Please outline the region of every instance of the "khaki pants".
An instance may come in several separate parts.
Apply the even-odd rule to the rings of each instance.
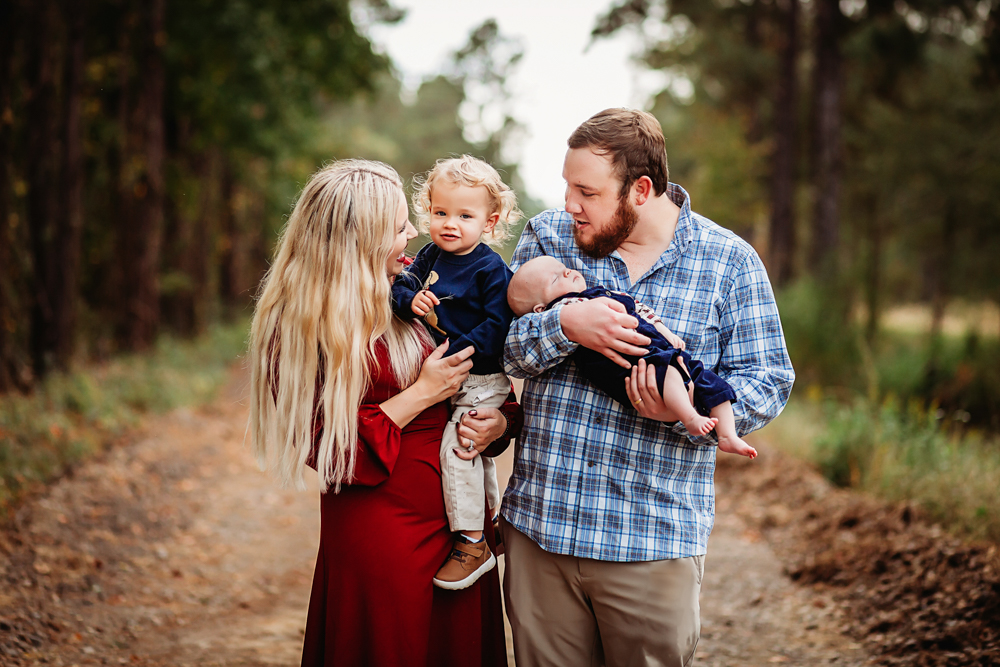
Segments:
[[[699,598],[705,556],[644,562],[619,563],[548,553],[530,538],[504,521],[502,527],[506,552],[505,575],[503,585],[507,612],[513,632],[515,660],[518,667],[551,666],[662,666],[679,667],[692,664],[700,633],[700,611]]]
[[[465,443],[458,444],[457,424],[468,411],[479,408],[498,408],[503,405],[510,391],[510,381],[504,373],[485,375],[470,375],[452,399],[453,412],[442,437],[440,452],[442,482],[446,511],[451,531],[477,531],[483,529],[485,520],[485,507],[488,501],[490,510],[495,510],[499,506],[500,498],[494,463],[490,457],[478,456],[470,462],[456,456],[454,449],[465,448]]]

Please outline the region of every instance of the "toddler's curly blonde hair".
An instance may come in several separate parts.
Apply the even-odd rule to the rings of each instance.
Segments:
[[[504,183],[496,169],[483,160],[463,154],[460,158],[440,158],[424,178],[416,177],[414,181],[416,188],[413,199],[418,228],[423,234],[429,234],[431,201],[434,184],[442,179],[452,183],[472,187],[486,187],[491,204],[490,214],[499,212],[499,218],[492,231],[484,234],[483,240],[490,246],[499,245],[510,237],[512,226],[522,217],[522,213],[518,207],[516,195],[510,187]]]

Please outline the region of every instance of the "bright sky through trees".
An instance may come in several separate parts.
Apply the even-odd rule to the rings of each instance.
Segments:
[[[449,55],[466,43],[470,31],[488,18],[496,18],[502,35],[522,41],[524,57],[509,85],[515,95],[514,116],[527,128],[520,146],[514,146],[508,158],[521,162],[520,172],[530,193],[549,206],[562,205],[564,186],[561,174],[566,139],[578,124],[597,111],[614,106],[644,107],[649,95],[662,89],[662,75],[643,70],[631,62],[635,37],[626,31],[590,45],[590,33],[598,15],[607,11],[611,0],[508,0],[502,3],[482,3],[454,0],[399,0],[392,4],[408,11],[405,19],[397,25],[375,27],[371,32],[375,42],[391,56],[408,88],[416,88],[423,77],[437,73],[447,66]]]

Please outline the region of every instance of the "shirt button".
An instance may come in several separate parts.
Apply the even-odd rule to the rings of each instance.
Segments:
[[[603,420],[601,416],[596,416],[594,420],[594,423],[597,424],[601,424]]]
[[[595,462],[591,461],[589,462],[588,463],[588,467],[592,467],[595,466]]]

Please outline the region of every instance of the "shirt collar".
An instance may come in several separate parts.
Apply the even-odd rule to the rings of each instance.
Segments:
[[[668,183],[666,194],[680,209],[673,237],[669,246],[643,276],[636,282],[638,283],[664,266],[672,264],[683,254],[688,246],[694,239],[695,231],[693,214],[691,210],[689,194],[680,186],[673,183]],[[620,261],[623,261],[617,251],[611,254]]]
[[[684,248],[693,240],[694,230],[693,217],[688,193],[679,185],[672,183],[668,183],[667,194],[673,203],[680,207],[678,219],[671,248],[675,246],[679,252],[683,252]],[[670,254],[670,247],[666,254]]]

